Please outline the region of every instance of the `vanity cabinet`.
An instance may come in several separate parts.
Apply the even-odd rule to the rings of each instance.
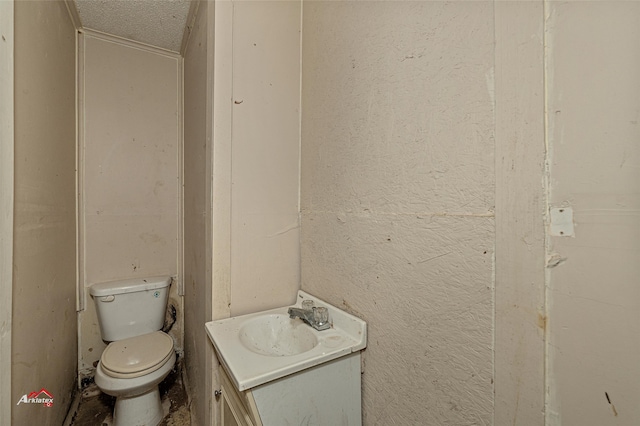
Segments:
[[[303,424],[317,426],[338,425],[361,426],[361,388],[360,371],[361,355],[357,352],[244,391],[238,391],[223,367],[219,368],[221,381],[222,399],[222,426],[277,426]]]
[[[296,305],[208,322],[205,327],[214,347],[221,366],[218,370],[222,395],[220,409],[223,426],[269,426],[300,425],[319,426],[338,425],[361,426],[361,351],[366,348],[366,322],[299,289]],[[323,329],[313,327],[306,315],[309,311],[309,304],[315,315],[317,308],[324,308],[320,312],[328,313],[330,327]]]

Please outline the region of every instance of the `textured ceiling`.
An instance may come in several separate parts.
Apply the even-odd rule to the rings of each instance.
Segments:
[[[191,2],[187,0],[75,0],[76,6],[82,27],[114,35],[176,52],[180,51],[182,40]]]

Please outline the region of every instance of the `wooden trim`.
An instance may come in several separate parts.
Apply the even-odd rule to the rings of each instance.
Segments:
[[[76,205],[77,246],[76,250],[77,260],[77,273],[76,310],[79,312],[85,310],[85,284],[86,280],[85,265],[86,246],[84,239],[85,235],[84,204],[84,192],[85,136],[84,113],[84,101],[85,97],[84,84],[85,37],[83,33],[79,32],[76,37],[77,41],[77,74],[76,78],[77,82],[77,97],[76,101],[77,131],[76,165],[76,186],[77,194]]]
[[[74,0],[64,0],[64,2],[66,6],[70,16],[72,23],[76,29],[76,30],[80,30],[82,27],[82,23]]]
[[[177,110],[178,114],[177,155],[177,171],[178,169],[177,184],[178,203],[177,210],[177,273],[177,294],[184,297],[184,200],[184,111],[184,60],[180,56],[177,61],[177,74],[178,100]]]
[[[187,16],[185,28],[183,33],[183,37],[181,43],[180,53],[184,58],[186,52],[192,31],[194,26],[198,11],[201,0],[192,0],[190,4],[190,8]]]
[[[181,57],[179,53],[178,53],[150,45],[109,34],[94,30],[83,28],[78,31],[85,34],[88,36],[133,48],[168,57],[177,59]]]

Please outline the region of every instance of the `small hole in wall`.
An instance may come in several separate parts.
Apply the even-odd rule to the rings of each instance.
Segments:
[[[564,212],[564,209],[560,209],[559,212],[562,213]]]
[[[564,232],[562,231],[560,231],[560,235],[564,235]]]

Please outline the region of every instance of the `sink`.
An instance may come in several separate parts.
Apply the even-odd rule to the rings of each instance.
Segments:
[[[207,333],[215,348],[219,360],[240,392],[303,370],[310,368],[364,349],[366,345],[366,322],[303,291],[298,291],[295,304],[260,312],[205,323]],[[304,300],[312,300],[316,306],[328,308],[330,328],[322,331],[316,330],[301,320],[289,318],[288,307],[301,307]]]
[[[317,346],[318,340],[316,336],[311,332],[311,328],[300,319],[291,319],[287,314],[264,314],[256,317],[246,322],[239,330],[239,340],[247,349],[258,354],[269,356],[287,356],[296,355],[310,350]]]

